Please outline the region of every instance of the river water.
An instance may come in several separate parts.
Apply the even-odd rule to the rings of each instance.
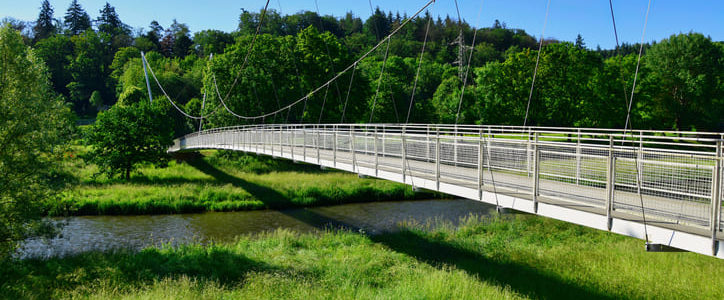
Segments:
[[[89,251],[107,251],[121,248],[138,250],[148,246],[166,244],[176,245],[185,243],[214,241],[220,242],[233,240],[236,236],[284,228],[302,232],[309,232],[327,228],[346,228],[371,234],[395,230],[399,222],[412,221],[420,223],[446,221],[455,223],[461,218],[471,214],[480,215],[487,215],[495,211],[494,206],[471,200],[425,200],[421,201],[397,201],[362,203],[302,209],[251,211],[237,212],[214,212],[194,214],[126,216],[87,216],[55,219],[65,225],[57,238],[44,240],[34,239],[26,241],[18,255],[23,258],[33,257],[42,258],[69,255]]]

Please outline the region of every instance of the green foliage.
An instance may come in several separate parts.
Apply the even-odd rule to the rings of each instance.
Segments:
[[[424,192],[414,192],[408,186],[383,180],[361,179],[355,175],[339,172],[321,171],[317,166],[293,164],[293,162],[228,151],[191,159],[186,163],[170,162],[167,168],[156,168],[146,165],[140,166],[137,173],[128,180],[96,176],[97,169],[95,165],[86,166],[82,162],[72,159],[80,184],[76,189],[64,193],[60,199],[45,202],[45,209],[50,216],[85,215],[126,215],[188,213],[210,211],[231,211],[265,209],[280,209],[340,204],[345,203],[410,199],[427,199],[441,195]],[[81,149],[76,155],[85,156]]]
[[[34,41],[38,42],[37,41],[45,39],[56,33],[56,22],[53,16],[53,9],[48,0],[44,0],[41,4],[40,12],[33,28],[34,37]]]
[[[78,35],[91,28],[91,22],[90,17],[86,11],[82,7],[77,0],[73,0],[67,10],[63,23],[65,28],[65,32],[70,35]]]
[[[410,222],[401,225],[400,231],[368,237],[361,233],[334,229],[302,234],[283,229],[251,236],[240,236],[236,241],[153,247],[137,252],[120,250],[109,253],[88,253],[63,258],[31,259],[6,267],[0,275],[2,286],[0,297],[9,298],[132,298],[161,299],[165,298],[318,299],[339,298],[388,299],[428,298],[433,299],[535,299],[685,298],[722,299],[724,275],[722,260],[691,253],[652,254],[644,251],[639,240],[532,215],[471,217],[461,219],[459,227],[444,223],[417,224]]]
[[[647,52],[645,59],[645,70],[647,74],[645,83],[648,94],[652,96],[651,109],[658,114],[655,119],[663,121],[666,127],[682,130],[713,130],[720,129],[724,121],[722,106],[724,105],[724,88],[721,83],[724,79],[724,52],[708,37],[695,33],[673,35],[652,46]]]
[[[100,97],[100,92],[96,91],[93,91],[89,100],[90,104],[94,107],[99,108],[103,105],[103,100],[101,96]]]
[[[0,146],[0,204],[0,262],[13,251],[18,241],[47,231],[47,224],[41,220],[41,203],[48,199],[52,199],[65,183],[57,158],[63,154],[62,145],[72,130],[68,108],[63,104],[62,99],[54,94],[48,82],[47,68],[24,43],[20,34],[7,25],[0,29],[0,112]]]
[[[166,149],[172,144],[173,136],[172,126],[167,116],[168,110],[142,102],[126,106],[114,106],[106,112],[99,113],[98,118],[86,136],[86,142],[93,148],[89,155],[90,160],[99,166],[101,170],[110,176],[121,174],[126,180],[130,179],[130,173],[143,163],[149,163],[162,165],[167,161]]]

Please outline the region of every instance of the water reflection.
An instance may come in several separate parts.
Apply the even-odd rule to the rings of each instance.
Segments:
[[[191,214],[147,216],[92,216],[76,217],[59,220],[66,223],[59,237],[49,240],[36,239],[27,241],[20,253],[21,258],[61,256],[93,250],[105,251],[122,248],[139,249],[152,245],[170,244],[175,245],[196,241],[229,241],[240,235],[285,228],[301,232],[308,232],[331,227],[342,227],[365,232],[371,234],[394,230],[399,222],[413,220],[422,223],[437,219],[454,222],[469,214],[486,215],[494,211],[494,207],[483,203],[469,200],[429,200],[425,201],[406,201],[363,203],[303,209]]]

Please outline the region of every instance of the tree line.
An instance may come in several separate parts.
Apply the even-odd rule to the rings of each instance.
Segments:
[[[26,41],[47,64],[53,89],[71,103],[77,115],[88,116],[117,103],[128,104],[148,99],[139,53],[144,51],[161,84],[173,100],[195,115],[208,114],[207,126],[220,126],[245,123],[219,108],[219,97],[228,97],[226,102],[233,111],[256,115],[275,110],[305,96],[309,99],[283,113],[266,118],[260,122],[399,122],[523,125],[538,48],[537,39],[523,30],[508,28],[504,22],[497,21],[489,27],[474,29],[468,22],[422,14],[414,19],[390,40],[388,53],[384,44],[370,57],[354,67],[354,79],[349,71],[327,89],[313,95],[306,94],[326,81],[397,28],[408,16],[376,9],[365,21],[349,12],[343,17],[325,16],[306,11],[284,16],[274,10],[266,11],[262,21],[262,12],[241,11],[237,31],[203,30],[192,34],[187,25],[175,21],[165,29],[154,20],[147,31],[130,29],[107,2],[94,21],[74,0],[61,20],[54,19],[52,6],[43,0],[38,18],[26,35]],[[657,43],[645,44],[635,92],[631,93],[639,46],[627,43],[613,50],[589,49],[580,35],[573,43],[546,38],[540,57],[540,64],[530,106],[529,125],[623,128],[631,96],[631,124],[637,129],[721,130],[724,125],[724,80],[724,44],[694,32],[674,35]],[[199,125],[173,113],[176,134],[188,132]],[[261,33],[243,70],[241,66],[260,22]],[[152,83],[153,99],[164,99],[162,91]],[[407,116],[416,76],[418,80],[409,120]],[[426,39],[423,62],[418,61]],[[208,100],[201,111],[204,93]],[[458,102],[463,101],[458,115]]]

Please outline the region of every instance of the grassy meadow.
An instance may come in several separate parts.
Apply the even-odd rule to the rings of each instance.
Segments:
[[[411,188],[401,184],[375,179],[360,179],[354,174],[338,171],[324,171],[315,166],[261,156],[215,151],[202,151],[200,155],[187,155],[183,161],[171,161],[166,168],[143,167],[128,181],[108,177],[99,173],[97,166],[86,164],[81,158],[86,150],[81,146],[75,146],[73,152],[68,154],[66,165],[76,183],[75,187],[63,193],[60,198],[46,201],[47,214],[51,216],[84,215],[124,215],[186,213],[210,211],[233,211],[271,208],[275,209],[339,204],[358,202],[431,198],[437,195],[429,192],[413,192]]]
[[[401,224],[402,231],[369,236],[357,232],[329,229],[321,234],[301,234],[282,229],[254,236],[242,236],[230,243],[151,248],[136,252],[88,253],[70,257],[41,260],[24,260],[4,267],[0,277],[0,298],[71,298],[210,299],[227,298],[260,299],[524,299],[532,298],[579,299],[645,298],[650,299],[724,299],[724,261],[692,253],[645,253],[641,241],[533,215],[502,215],[486,219],[470,216],[457,227],[446,224]]]

